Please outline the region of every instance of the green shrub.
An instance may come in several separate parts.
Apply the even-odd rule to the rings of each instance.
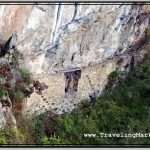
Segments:
[[[30,77],[31,73],[30,73],[29,69],[25,68],[22,68],[18,71],[20,71],[20,74],[22,78],[26,78]]]
[[[43,144],[50,144],[49,139],[47,136],[45,136],[41,138],[40,143]]]
[[[9,128],[5,129],[0,129],[0,145],[5,144],[3,145],[10,144],[25,144],[25,138],[17,129],[13,128]]]
[[[24,97],[24,95],[22,91],[20,90],[14,90],[13,94],[13,98],[14,102],[18,103],[21,102]]]
[[[43,144],[48,145],[46,144],[51,145],[56,145],[61,144],[61,140],[59,136],[56,136],[55,133],[52,137],[52,134],[49,138],[46,136],[42,137],[40,143],[41,144]]]
[[[32,119],[32,120],[29,121],[29,128],[31,132],[32,136],[33,135],[35,143],[39,144],[39,142],[40,142],[42,137],[45,136],[44,130],[44,126],[41,120],[35,115],[34,115]]]
[[[108,80],[111,81],[119,79],[123,77],[124,73],[121,71],[116,70],[112,72],[111,72],[109,76],[108,75]]]
[[[1,101],[4,95],[4,92],[2,91],[0,91],[0,101]]]
[[[12,64],[13,63],[17,62],[20,55],[21,55],[19,51],[15,50],[17,51],[14,51],[12,54],[12,58],[11,56],[12,60]]]
[[[8,144],[8,138],[7,140],[6,134],[3,129],[0,129],[0,145],[4,144]]]

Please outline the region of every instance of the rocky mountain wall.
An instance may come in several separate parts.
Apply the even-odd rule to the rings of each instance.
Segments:
[[[135,66],[136,66],[137,62],[142,60],[144,56],[149,50],[147,38],[147,31],[149,31],[150,19],[150,5],[136,4],[129,5],[123,4],[108,4],[90,5],[75,3],[77,4],[65,5],[61,4],[51,5],[0,5],[0,39],[2,44],[12,36],[13,32],[17,34],[17,41],[16,46],[18,50],[23,56],[19,61],[19,66],[28,68],[35,76],[38,80],[43,81],[48,85],[48,89],[44,91],[42,96],[35,93],[28,100],[27,108],[24,111],[31,112],[36,110],[40,112],[48,110],[53,110],[57,113],[61,113],[69,111],[73,109],[77,103],[84,99],[89,99],[92,94],[96,92],[96,96],[100,96],[108,81],[108,75],[113,71],[117,69],[127,72]],[[77,97],[75,98],[66,97],[65,92],[65,85],[66,79],[64,76],[64,71],[74,70],[76,68],[81,69],[81,77],[78,82]],[[67,88],[74,86],[67,81]]]
[[[55,5],[0,5],[0,19],[2,23],[0,25],[0,29],[1,37],[3,37],[3,40],[7,40],[16,30],[18,34],[18,41],[17,45],[18,49],[24,53],[25,57],[19,64],[27,65],[34,72],[38,74],[45,73],[53,72],[56,70],[66,69],[70,68],[88,66],[93,64],[97,64],[101,62],[110,57],[113,57],[115,53],[120,53],[124,51],[130,46],[140,41],[144,36],[145,32],[149,25],[150,7],[149,5],[118,5],[120,4],[112,5],[82,5],[78,4],[66,5],[57,4]]]

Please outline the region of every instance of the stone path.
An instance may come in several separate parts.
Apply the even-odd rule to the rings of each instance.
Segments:
[[[37,111],[37,113],[41,113],[47,111],[45,110],[49,110],[53,111],[58,114],[62,114],[63,112],[67,112],[72,110],[77,103],[77,99],[76,97],[76,101],[73,96],[65,95],[64,92],[65,82],[65,78],[63,74],[59,74],[57,75],[53,75],[43,78],[39,79],[40,82],[44,82],[47,86],[48,84],[48,89],[44,89],[46,90],[42,91],[42,95],[40,95],[35,92],[31,95],[31,97],[27,99],[27,106],[23,111],[26,113],[30,113],[30,114],[34,112],[35,111]]]
[[[110,72],[112,72],[115,66],[114,62],[112,61],[111,61],[104,65],[106,66],[98,65],[92,67],[88,67],[82,71],[81,75],[81,79],[79,79],[79,80],[78,90],[75,97],[75,95],[66,95],[65,92],[65,77],[63,73],[52,74],[48,76],[42,77],[38,77],[39,82],[43,82],[49,87],[43,91],[42,90],[42,95],[40,95],[35,92],[31,95],[31,97],[27,99],[27,105],[24,110],[23,108],[23,113],[30,114],[34,114],[32,113],[37,112],[39,114],[46,111],[51,111],[57,114],[61,114],[65,112],[69,112],[75,108],[77,104],[83,100],[88,99],[90,94],[94,93],[92,92],[97,92],[97,95],[100,94],[103,88],[107,81],[107,76],[108,76]]]

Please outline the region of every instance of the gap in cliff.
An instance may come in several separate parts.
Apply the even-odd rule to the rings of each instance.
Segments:
[[[78,88],[78,81],[81,77],[81,70],[69,71],[69,70],[65,72],[64,71],[65,79],[65,95],[67,93],[71,94],[72,93],[77,92]]]

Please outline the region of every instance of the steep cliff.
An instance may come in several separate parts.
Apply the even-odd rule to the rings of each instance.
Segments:
[[[20,61],[20,66],[24,66],[30,69],[34,73],[36,78],[48,84],[49,88],[43,92],[43,97],[34,93],[29,99],[26,111],[34,111],[54,109],[58,113],[62,113],[73,109],[78,102],[82,99],[89,98],[89,95],[96,93],[96,95],[100,95],[106,84],[108,75],[117,68],[122,71],[128,71],[132,68],[131,64],[136,66],[136,62],[141,60],[148,49],[144,47],[147,43],[146,36],[146,31],[148,30],[150,22],[150,5],[125,5],[121,4],[115,5],[82,5],[78,4],[66,5],[57,4],[55,5],[4,5],[0,6],[0,18],[1,22],[0,27],[1,40],[5,41],[16,31],[18,36],[17,43],[17,48],[24,56]],[[65,91],[65,80],[63,70],[75,69],[73,68],[80,68],[82,72],[78,87],[76,98],[66,98]],[[132,59],[135,62],[131,63]]]
[[[24,53],[25,53],[25,60],[26,64],[30,66],[36,73],[40,73],[46,71],[50,72],[54,70],[62,69],[72,67],[80,67],[87,66],[91,64],[96,64],[103,61],[111,56],[113,56],[115,52],[119,52],[119,50],[125,51],[128,47],[140,41],[149,25],[149,5],[81,5],[77,4],[73,5],[62,5],[57,5],[4,5],[0,7],[0,16],[2,24],[0,26],[0,30],[4,40],[8,39],[14,31],[18,31],[18,49]]]

